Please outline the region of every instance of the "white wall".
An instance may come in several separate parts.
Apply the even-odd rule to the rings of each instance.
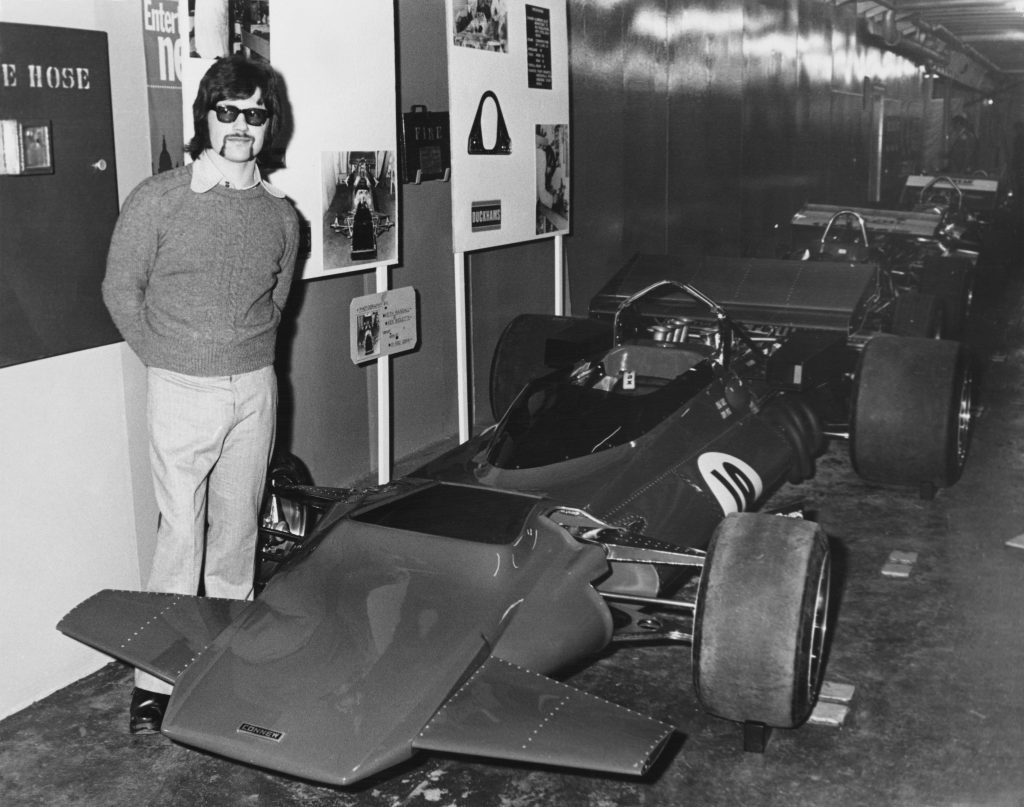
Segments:
[[[10,714],[110,660],[55,631],[55,625],[66,612],[102,587],[137,588],[139,580],[122,389],[122,350],[116,345],[6,368],[0,374],[0,441],[5,459],[0,470],[0,497],[3,513],[0,540],[0,610],[5,616],[0,625],[0,715]]]
[[[140,548],[147,567],[156,517],[151,492],[139,480],[147,480],[143,416],[144,376],[142,366],[122,343],[0,369],[0,446],[5,460],[0,468],[0,641],[0,719],[107,663],[109,659],[56,632],[55,625],[67,611],[100,588],[139,588]],[[109,39],[119,197],[149,173],[148,130],[136,124],[146,116],[140,0],[3,0],[0,21],[107,31]]]

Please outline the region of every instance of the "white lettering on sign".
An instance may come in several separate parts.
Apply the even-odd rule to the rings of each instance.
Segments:
[[[718,452],[708,452],[698,457],[698,468],[704,481],[726,515],[746,510],[753,506],[763,491],[763,483],[758,473],[748,463],[734,456]]]
[[[45,66],[36,64],[25,66],[28,81],[27,86],[33,89],[65,89],[86,91],[91,89],[90,72],[88,67],[56,66]],[[0,73],[4,87],[14,87],[19,86],[18,66],[12,63],[2,63],[0,67]]]
[[[153,7],[152,0],[144,0],[144,24],[145,30],[162,33],[175,34],[177,27],[178,14],[177,10],[171,11],[166,11],[162,2]]]

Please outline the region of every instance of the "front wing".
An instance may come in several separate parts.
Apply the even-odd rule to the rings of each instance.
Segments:
[[[178,686],[164,726],[171,738],[253,764],[329,784],[348,785],[411,756],[416,749],[478,756],[631,775],[643,775],[665,747],[673,727],[487,654],[481,636],[450,654],[468,663],[424,718],[406,717],[422,721],[410,730],[409,739],[381,746],[374,730],[366,733],[370,748],[351,747],[350,726],[374,721],[375,714],[362,714],[358,702],[380,705],[402,699],[378,690],[397,673],[412,701],[430,700],[432,685],[417,695],[409,691],[411,669],[404,664],[369,676],[374,697],[338,698],[347,685],[342,668],[352,657],[341,652],[317,671],[310,668],[305,654],[282,678],[300,684],[301,699],[320,705],[306,715],[320,715],[302,729],[279,733],[264,720],[230,722],[218,727],[218,710],[239,700],[252,702],[252,714],[285,714],[289,709],[287,687],[277,685],[269,666],[231,654],[226,672],[235,685],[218,685],[194,661],[206,650],[208,656],[233,644],[242,611],[259,603],[152,593],[108,590],[96,594],[71,611],[57,626],[67,635]],[[336,645],[339,634],[321,637],[322,647]],[[339,623],[329,620],[321,625],[333,634]],[[196,686],[210,689],[196,700]],[[182,716],[199,708],[200,715]]]

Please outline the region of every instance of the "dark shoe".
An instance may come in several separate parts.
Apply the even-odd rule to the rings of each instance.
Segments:
[[[157,693],[138,688],[133,689],[130,707],[130,721],[129,728],[131,734],[147,734],[156,733],[160,731],[163,718],[170,695]]]

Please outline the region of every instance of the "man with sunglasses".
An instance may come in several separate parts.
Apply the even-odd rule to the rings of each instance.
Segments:
[[[273,366],[277,331],[291,282],[299,243],[298,216],[282,192],[263,180],[256,159],[268,149],[278,128],[281,106],[276,75],[268,64],[237,54],[216,61],[201,80],[193,108],[194,136],[187,147],[193,162],[146,179],[127,197],[111,241],[103,287],[104,300],[122,336],[147,367],[147,417],[154,488],[160,513],[155,552],[147,585],[148,591],[247,599],[252,593],[259,507],[275,435],[278,386]],[[132,733],[158,732],[172,687],[154,677],[137,670],[128,723]]]

